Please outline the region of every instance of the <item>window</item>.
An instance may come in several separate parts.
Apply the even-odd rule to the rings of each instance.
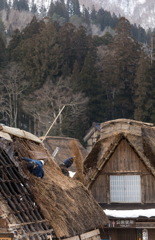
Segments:
[[[140,175],[111,175],[110,178],[110,201],[113,202],[134,203],[138,202],[137,203],[141,202],[141,186]]]

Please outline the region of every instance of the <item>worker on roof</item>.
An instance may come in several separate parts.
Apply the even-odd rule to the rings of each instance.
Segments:
[[[68,168],[71,167],[72,163],[73,165],[74,158],[72,157],[68,157],[70,158],[65,159],[63,163],[58,166],[60,167],[62,172],[65,176],[69,176],[69,173]]]
[[[21,159],[27,162],[27,168],[29,171],[31,173],[36,176],[40,178],[43,178],[44,176],[44,171],[43,167],[44,163],[44,160],[36,160],[24,157]]]

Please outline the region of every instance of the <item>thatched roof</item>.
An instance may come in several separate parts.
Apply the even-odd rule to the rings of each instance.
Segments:
[[[97,176],[99,172],[106,163],[115,149],[118,145],[121,139],[125,138],[133,148],[140,158],[144,163],[149,170],[155,175],[155,128],[153,124],[127,119],[118,119],[110,121],[101,124],[100,127],[101,128],[100,139],[96,143],[91,151],[86,158],[84,162],[85,185],[90,186]]]
[[[76,172],[76,179],[83,183],[83,161],[86,157],[88,153],[87,151],[82,145],[79,141],[78,139],[71,138],[67,137],[51,136],[47,136],[46,138],[42,137],[39,139],[43,140],[43,143],[50,153],[53,158],[58,164],[58,165],[62,163],[63,161],[69,157],[73,156],[74,157],[74,161],[72,166],[69,169],[69,171]]]
[[[58,164],[58,165],[62,163],[63,161],[64,160],[68,158],[68,157],[75,156],[75,152],[74,150],[73,143],[74,141],[81,154],[83,159],[87,156],[87,152],[86,150],[81,144],[78,139],[76,139],[68,137],[50,136],[47,136],[44,140],[43,142],[45,146]],[[70,169],[72,170],[70,171],[76,171],[76,165],[74,162],[73,164]],[[42,140],[43,138],[44,137],[39,138]],[[55,153],[56,155],[53,154]]]
[[[12,136],[16,136],[17,137],[31,140],[35,142],[41,143],[41,140],[36,136],[28,132],[17,128],[9,127],[4,125],[0,125],[0,137],[3,137],[8,140],[12,141],[11,137],[10,138],[10,134]]]
[[[57,237],[60,238],[69,237],[82,234],[83,233],[97,228],[104,227],[108,222],[107,218],[102,209],[94,199],[87,189],[79,182],[63,175],[57,163],[52,159],[51,155],[41,142],[37,141],[30,140],[30,138],[20,137],[13,134],[17,131],[9,129],[8,133],[11,139],[11,141],[0,137],[0,146],[4,151],[4,159],[2,161],[3,166],[5,166],[5,159],[6,153],[9,157],[9,164],[12,162],[9,169],[7,167],[8,175],[15,177],[12,172],[13,167],[21,182],[20,187],[23,186],[23,193],[27,196],[23,195],[11,193],[12,197],[10,201],[10,205],[13,209],[17,203],[21,201],[20,211],[23,206],[23,212],[30,211],[29,206],[32,209],[30,202],[31,197],[30,193],[31,193],[35,202],[39,207],[44,218],[53,229]],[[26,168],[25,162],[21,160],[21,157],[27,157],[39,159],[41,155],[45,160],[45,166],[44,164],[45,176],[43,179],[39,179],[28,172]],[[33,218],[30,212],[22,221],[26,222],[30,222],[29,217]],[[21,223],[21,215],[20,214],[19,219],[16,215],[17,222]],[[14,156],[15,153],[18,153],[19,157],[17,160]],[[25,198],[29,196],[29,201],[25,202]],[[5,191],[0,192],[6,197]],[[15,184],[17,179],[15,179],[12,184]],[[18,186],[14,185],[18,190]],[[4,181],[7,182],[7,177]]]

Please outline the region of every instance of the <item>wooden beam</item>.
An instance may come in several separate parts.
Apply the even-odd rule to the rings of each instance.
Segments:
[[[48,222],[48,220],[44,219],[46,220],[42,220],[33,222],[28,222],[13,224],[8,224],[9,228],[15,228],[27,225],[41,223]]]
[[[85,233],[80,235],[81,240],[83,240],[94,237],[95,236],[100,235],[100,233],[99,229],[98,229],[88,232]]]
[[[47,230],[42,230],[28,233],[26,233],[26,236],[32,236],[38,234],[36,235],[41,234],[46,234],[51,233],[52,235],[53,229],[49,229]]]

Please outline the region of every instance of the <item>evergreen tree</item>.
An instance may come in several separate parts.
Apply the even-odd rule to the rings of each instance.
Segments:
[[[97,13],[96,19],[96,23],[100,26],[101,31],[102,31],[106,28],[105,27],[113,25],[112,24],[112,18],[110,12],[105,11],[102,7]]]
[[[8,1],[8,5],[9,9],[10,9],[12,5],[12,1],[10,0]]]
[[[18,58],[18,52],[16,55],[16,50],[15,52],[16,46],[17,48],[20,43],[22,39],[22,37],[20,32],[17,28],[17,30],[15,30],[11,40],[10,40],[8,48],[7,47],[8,55],[9,59],[17,60],[15,59]]]
[[[83,6],[82,17],[83,21],[86,25],[87,33],[89,29],[89,34],[91,32],[90,19],[90,15],[88,10],[84,7]]]
[[[151,80],[152,76],[150,76],[149,71],[151,74],[151,62],[150,58],[146,55],[144,51],[142,50],[137,71],[136,76],[134,83],[135,88],[134,91],[134,103],[135,107],[134,114],[134,119],[142,121],[147,121],[147,122],[151,121],[151,102],[154,97],[153,95],[152,97],[152,91],[155,86],[152,85],[153,81]]]
[[[91,51],[90,53],[89,51],[85,59],[82,69],[80,73],[78,84],[79,84],[79,88],[83,91],[88,98],[89,100],[88,105],[87,114],[89,121],[90,124],[95,121],[97,121],[95,122],[101,121],[101,110],[100,112],[101,106],[101,86],[100,81],[98,77],[97,70],[95,66],[96,60],[96,56],[95,52]]]
[[[96,24],[97,18],[97,12],[94,6],[94,4],[91,10],[90,17],[93,24]]]
[[[14,0],[13,3],[13,9],[15,9],[19,11],[29,11],[29,8],[27,0]]]
[[[76,15],[80,17],[81,16],[80,7],[79,0],[67,0],[67,9],[70,17],[74,15]]]
[[[54,16],[58,16],[57,19],[59,19],[60,17],[64,19],[63,23],[64,22],[66,22],[70,19],[69,18],[68,12],[66,6],[64,2],[64,0],[60,0],[62,1],[56,1],[55,4],[52,2],[51,1],[50,7],[48,12],[48,16],[52,18],[52,19],[56,20],[56,18],[54,19]]]
[[[44,30],[45,24],[43,20],[39,21],[36,16],[34,16],[31,21],[30,24],[29,24],[22,30],[21,35],[23,40],[26,39],[31,38],[33,35],[38,34],[42,31],[43,28]]]
[[[7,9],[8,8],[8,4],[6,0],[1,0],[0,3],[0,11],[4,9]]]
[[[35,3],[34,4],[34,0],[32,1],[31,12],[34,14],[38,13],[37,12],[37,7]]]
[[[22,38],[18,46],[11,52],[12,46],[11,44],[10,49],[11,54],[12,52],[12,58],[16,61],[21,62],[25,70],[28,80],[31,84],[31,89],[28,89],[31,91],[42,86],[42,84],[46,81],[47,77],[54,75],[56,76],[62,73],[63,59],[62,53],[62,49],[60,45],[61,39],[58,39],[58,35],[57,30],[54,24],[34,21],[23,30],[21,34]]]
[[[73,34],[72,43],[73,53],[74,53],[76,57],[76,61],[78,62],[80,69],[80,71],[84,63],[85,58],[89,50],[94,48],[93,45],[92,39],[91,37],[87,35],[86,30],[83,26],[80,26],[75,32],[74,36]]]
[[[67,76],[69,76],[71,73],[73,69],[74,63],[76,58],[75,49],[75,45],[73,45],[73,41],[76,29],[75,26],[70,23],[65,23],[60,29],[59,33],[58,34],[58,38],[60,39],[60,43],[59,43],[61,48],[62,54],[63,63],[62,72]]]
[[[147,80],[150,87],[147,92],[148,96],[145,109],[147,110],[148,114],[147,119],[146,119],[148,122],[155,123],[155,59],[154,59],[151,64],[149,69],[148,70],[148,76]]]
[[[4,38],[6,34],[5,31],[5,27],[3,22],[0,18],[0,33],[1,37],[3,37]]]
[[[16,9],[17,11],[18,7],[18,0],[13,0],[13,6],[12,4],[13,9]]]
[[[44,4],[44,0],[41,0],[41,6],[39,10],[40,14],[40,15],[42,18],[46,16],[46,11],[47,11]]]
[[[55,12],[55,6],[53,2],[54,1],[51,1],[49,9],[47,15],[50,17],[52,17]]]
[[[4,40],[4,38],[0,33],[0,68],[4,67],[6,64],[7,56],[6,52],[6,48]]]
[[[155,123],[155,107],[154,109],[155,103],[155,53],[155,49],[154,45],[155,41],[155,37],[153,33],[152,37],[151,46],[151,56],[147,56],[145,48],[141,55],[138,71],[137,72],[137,76],[135,80],[135,86],[136,84],[135,91],[135,113],[134,115],[136,119],[149,122]]]
[[[102,68],[103,74],[103,88],[104,96],[107,108],[107,115],[110,119],[121,118],[119,117],[126,118],[133,118],[134,108],[134,101],[133,97],[134,87],[134,81],[137,69],[137,65],[139,58],[140,51],[140,47],[137,42],[131,38],[130,22],[124,18],[121,18],[118,25],[116,30],[116,34],[112,43],[108,47],[109,51],[107,52],[107,56],[104,56]]]
[[[108,45],[112,43],[113,42],[113,38],[111,34],[108,32],[106,32],[103,36],[99,37],[101,36],[95,35],[93,38],[94,46],[98,47],[99,46],[104,45]]]

